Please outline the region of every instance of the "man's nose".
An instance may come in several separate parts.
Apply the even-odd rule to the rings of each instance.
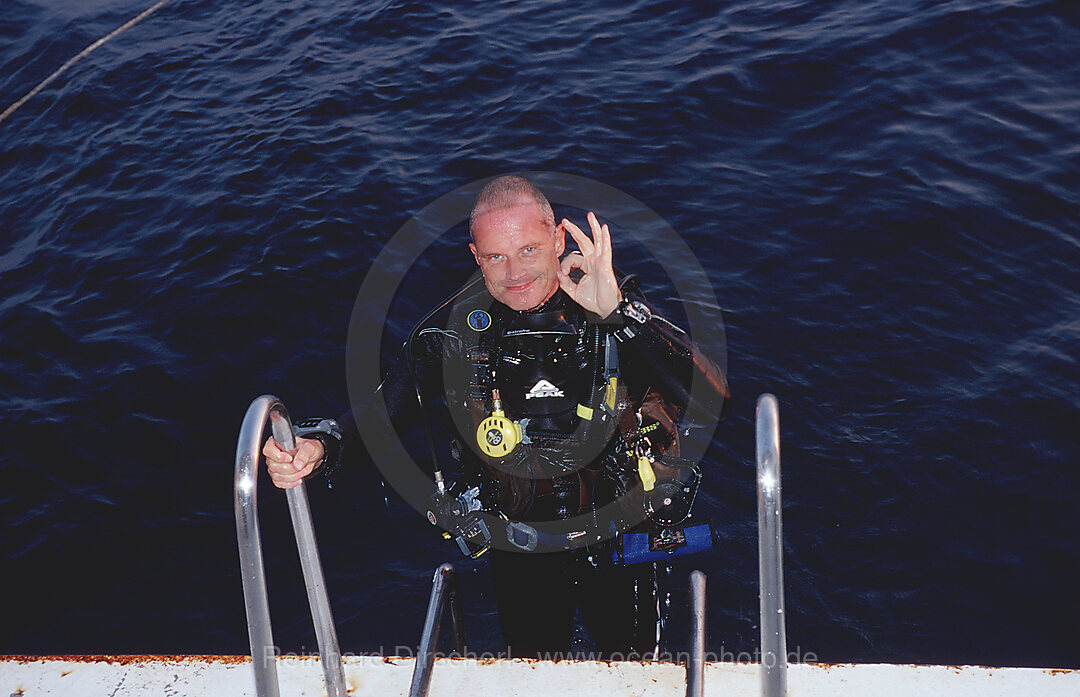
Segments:
[[[517,278],[517,273],[520,269],[521,265],[518,260],[511,256],[508,255],[506,265],[506,274],[509,279],[514,280]]]

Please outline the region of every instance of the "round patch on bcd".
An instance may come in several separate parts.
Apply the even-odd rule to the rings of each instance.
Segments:
[[[491,323],[491,317],[486,311],[478,309],[470,312],[467,318],[468,325],[475,331],[484,331],[490,327]]]

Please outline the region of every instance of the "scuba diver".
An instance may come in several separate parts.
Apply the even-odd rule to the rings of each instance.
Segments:
[[[422,321],[406,340],[405,353],[379,386],[393,426],[399,430],[425,416],[424,400],[441,400],[460,479],[448,485],[438,464],[427,517],[470,558],[489,552],[500,626],[511,656],[541,656],[570,651],[575,611],[579,610],[601,656],[645,654],[657,651],[660,621],[654,562],[671,554],[696,551],[714,544],[709,525],[685,526],[701,475],[696,464],[679,459],[678,423],[684,410],[700,422],[723,420],[731,407],[726,375],[676,326],[665,319],[639,294],[634,276],[618,277],[613,268],[610,230],[589,211],[590,236],[566,218],[557,224],[546,196],[525,178],[504,175],[489,182],[479,193],[470,218],[470,248],[485,282],[470,284]],[[297,451],[291,456],[269,438],[263,450],[273,483],[282,489],[294,486],[315,470],[330,471],[341,458],[343,435],[337,421],[311,418],[296,424]],[[568,231],[580,250],[564,254]]]

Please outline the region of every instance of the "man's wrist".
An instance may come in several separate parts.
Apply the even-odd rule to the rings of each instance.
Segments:
[[[612,316],[618,312],[620,306],[624,301],[624,297],[620,291],[618,291],[618,295],[613,306],[605,313],[599,313],[599,315],[603,320],[616,319]]]

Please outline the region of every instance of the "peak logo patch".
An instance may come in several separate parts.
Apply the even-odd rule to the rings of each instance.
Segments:
[[[550,382],[544,379],[540,379],[526,394],[526,399],[556,397],[563,397],[564,394],[562,390]]]

